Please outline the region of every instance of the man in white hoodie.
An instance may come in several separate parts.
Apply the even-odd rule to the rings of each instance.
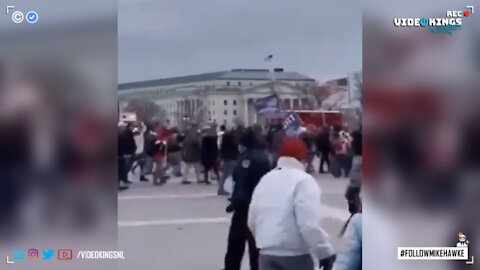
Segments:
[[[331,269],[335,258],[333,251],[328,239],[328,234],[320,227],[320,189],[314,178],[306,172],[303,162],[307,156],[307,150],[303,142],[296,138],[285,137],[282,142],[279,153],[280,157],[276,168],[271,171],[262,178],[254,191],[249,210],[248,225],[256,241],[257,247],[260,251],[259,270],[314,270],[312,255],[318,258],[323,269]]]

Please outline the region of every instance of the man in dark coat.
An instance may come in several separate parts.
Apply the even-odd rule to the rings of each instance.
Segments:
[[[315,142],[313,134],[307,130],[306,130],[300,134],[300,137],[303,141],[306,147],[308,152],[306,160],[306,172],[311,174],[315,171],[312,163],[315,155]]]
[[[320,157],[320,160],[319,173],[325,173],[324,168],[324,164],[326,164],[328,168],[329,164],[329,157],[331,153],[331,151],[330,132],[328,128],[325,127],[320,130],[316,142],[317,146],[317,150]]]
[[[154,131],[159,126],[155,123],[156,124],[152,124],[148,125],[143,135],[144,139],[144,165],[140,179],[142,181],[148,181],[148,180],[145,176],[149,174],[152,174],[153,169],[154,157],[156,153],[156,146],[155,144],[157,135]]]
[[[279,157],[278,154],[281,144],[283,138],[285,134],[283,128],[284,127],[280,124],[274,124],[270,130],[267,135],[267,140],[268,146],[271,156],[271,160],[272,168],[277,166],[276,165],[277,161]]]
[[[188,179],[189,172],[193,167],[197,183],[200,183],[200,169],[201,151],[201,147],[200,134],[197,129],[197,125],[192,125],[185,135],[185,138],[182,138],[181,148],[182,152],[182,159],[185,163],[185,169],[183,173],[183,179],[182,184],[192,184]]]
[[[216,132],[215,127],[211,127],[206,130],[205,134],[202,139],[201,148],[201,163],[204,169],[204,183],[210,185],[209,175],[209,171],[213,170],[217,178],[220,179],[218,168],[218,153],[219,155],[218,146],[218,138]]]
[[[220,195],[229,195],[224,189],[224,184],[226,179],[231,176],[238,157],[238,143],[236,139],[235,132],[233,131],[229,131],[224,133],[222,137],[220,148],[220,157],[222,161],[222,177],[219,183],[217,194]]]
[[[134,161],[137,148],[137,146],[135,140],[135,135],[133,129],[134,128],[132,124],[128,123],[125,128],[121,135],[121,139],[123,144],[124,149],[123,150],[123,154],[125,159],[125,163],[127,176],[125,180],[126,183],[131,183],[133,182],[128,179],[128,173],[130,170],[132,166]]]
[[[173,176],[177,177],[181,177],[182,176],[181,169],[181,148],[179,140],[179,136],[178,131],[177,133],[173,133],[167,140],[167,158],[169,166],[172,168],[172,172]]]
[[[239,143],[240,153],[238,160],[233,171],[234,190],[231,199],[231,203],[226,210],[228,213],[233,212],[231,224],[229,232],[227,252],[225,258],[225,270],[240,270],[242,258],[245,251],[245,241],[249,246],[249,253],[250,269],[254,270],[258,270],[258,251],[255,244],[255,241],[247,225],[249,206],[254,189],[260,180],[271,168],[267,153],[263,150],[259,149],[255,134],[251,129],[247,129],[244,133]]]
[[[117,158],[118,178],[119,182],[118,189],[121,190],[127,189],[128,187],[121,184],[121,182],[126,183],[128,183],[128,177],[127,160],[126,156],[128,147],[127,146],[127,142],[125,134],[125,130],[122,130],[122,127],[119,127],[118,134],[118,141]]]
[[[268,150],[268,146],[266,136],[267,135],[263,133],[263,129],[261,125],[256,124],[252,126],[252,129],[256,136],[257,144],[259,148],[266,151]]]

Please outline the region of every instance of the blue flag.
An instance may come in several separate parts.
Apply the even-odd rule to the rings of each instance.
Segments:
[[[289,136],[297,136],[300,130],[301,126],[301,122],[296,113],[292,112],[289,112],[285,117],[283,123],[283,127],[286,135]]]
[[[281,112],[281,109],[279,99],[274,95],[272,95],[256,100],[255,105],[258,114],[261,115],[268,115],[277,114]]]

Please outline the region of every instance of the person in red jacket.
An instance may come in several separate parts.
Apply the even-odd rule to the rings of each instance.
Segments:
[[[166,142],[168,138],[170,133],[166,127],[162,126],[158,129],[155,145],[155,149],[154,162],[155,168],[153,174],[153,183],[156,185],[161,185],[165,183],[168,178],[165,174],[166,150]]]

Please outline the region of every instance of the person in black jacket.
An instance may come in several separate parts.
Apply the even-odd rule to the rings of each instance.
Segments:
[[[325,173],[324,169],[324,165],[325,163],[328,167],[330,163],[329,161],[329,157],[331,153],[330,132],[328,128],[324,127],[319,133],[316,141],[317,145],[317,150],[320,157],[319,173]]]
[[[134,128],[132,124],[128,123],[125,129],[122,133],[122,138],[124,145],[124,156],[126,164],[125,164],[127,172],[126,184],[127,183],[131,183],[133,182],[128,179],[128,173],[130,170],[132,166],[135,159],[136,149],[137,151],[137,146],[135,140],[135,135],[133,129]]]
[[[200,175],[201,167],[200,169],[201,153],[201,141],[200,134],[196,125],[192,125],[187,132],[184,137],[181,138],[182,142],[182,159],[185,163],[183,175],[183,179],[182,184],[186,185],[191,183],[188,179],[191,169],[194,169],[195,176],[197,183],[200,183]]]
[[[271,158],[270,159],[272,168],[276,167],[277,161],[279,157],[278,154],[279,149],[281,145],[281,142],[285,134],[282,125],[278,123],[274,124],[273,124],[267,134],[266,139]]]
[[[179,139],[179,133],[177,132],[178,133],[173,133],[167,140],[167,154],[168,158],[167,158],[169,165],[172,169],[172,172],[173,176],[178,177],[182,177],[181,168],[181,151],[182,151]]]
[[[231,176],[238,156],[238,145],[234,131],[228,131],[222,135],[222,138],[220,148],[220,157],[222,161],[222,177],[219,182],[217,194],[220,196],[229,195],[224,189],[224,184],[227,178]]]
[[[155,144],[157,135],[156,134],[153,130],[156,130],[158,124],[154,123],[155,124],[149,124],[143,135],[144,139],[144,165],[142,173],[140,179],[142,181],[148,181],[148,179],[144,176],[151,174],[152,174],[153,168],[154,158],[156,150],[156,148]]]
[[[256,136],[257,144],[258,148],[264,150],[264,151],[268,151],[268,142],[267,144],[266,134],[263,133],[263,129],[261,125],[256,124],[252,126],[252,130],[255,134]]]
[[[303,141],[306,147],[308,152],[306,160],[306,172],[312,175],[315,171],[312,163],[315,155],[315,145],[314,134],[307,130],[306,130],[300,134],[300,137]]]
[[[220,178],[218,168],[218,140],[216,132],[215,127],[210,127],[205,133],[204,137],[202,138],[201,149],[201,163],[204,169],[204,183],[210,185],[209,172],[213,170],[218,180]]]
[[[127,151],[127,142],[125,134],[125,130],[122,130],[120,126],[118,132],[118,141],[117,158],[118,178],[119,182],[118,187],[119,190],[123,190],[128,188],[127,186],[123,186],[122,187],[121,182],[128,183],[128,176],[127,161],[126,157]]]
[[[229,233],[227,251],[225,257],[225,270],[240,270],[242,258],[245,251],[245,241],[249,246],[249,258],[251,270],[258,270],[258,258],[259,254],[253,236],[248,227],[247,223],[249,206],[254,189],[260,180],[271,168],[268,156],[266,152],[258,148],[258,142],[254,131],[249,128],[244,132],[239,143],[240,154],[233,171],[234,188],[230,204],[226,210],[228,213],[233,212]]]

